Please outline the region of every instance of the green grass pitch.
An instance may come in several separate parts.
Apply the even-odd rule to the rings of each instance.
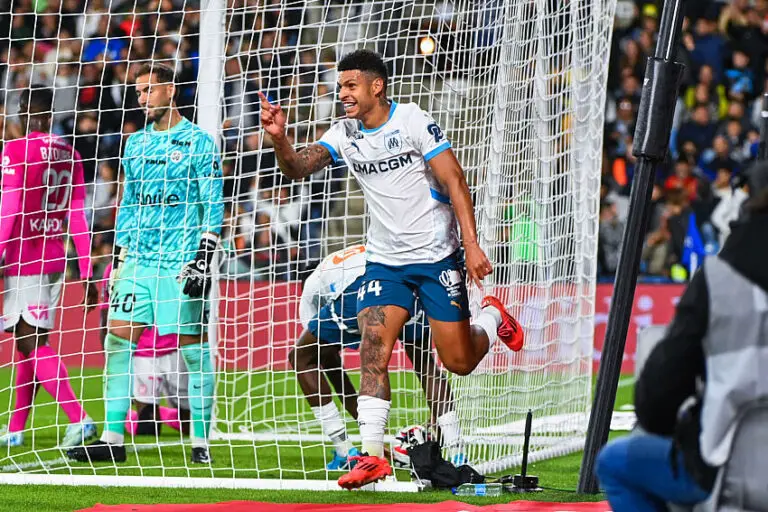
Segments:
[[[24,446],[12,449],[0,448],[0,465],[3,471],[13,471],[13,465],[28,465],[40,472],[40,461],[59,462],[49,470],[54,473],[161,476],[192,476],[233,478],[297,478],[326,479],[326,472],[322,469],[328,455],[319,443],[245,442],[216,443],[211,450],[214,460],[213,469],[192,467],[188,463],[188,446],[181,446],[179,434],[166,427],[158,441],[175,445],[156,447],[154,438],[145,436],[134,438],[141,450],[128,456],[126,464],[117,471],[112,465],[94,468],[85,464],[62,465],[62,453],[55,448],[57,437],[62,435],[66,419],[59,408],[45,392],[39,392],[31,418],[32,436],[27,434]],[[0,503],[9,510],[59,511],[81,509],[95,504],[148,503],[202,503],[235,500],[248,500],[276,502],[357,503],[436,502],[454,499],[479,505],[510,501],[516,497],[506,494],[499,498],[459,498],[446,491],[427,491],[415,494],[351,492],[269,491],[198,489],[43,486],[24,485],[0,487]],[[581,455],[576,454],[529,465],[529,472],[539,476],[545,491],[525,498],[546,501],[583,501],[603,499],[600,495],[592,497],[575,494]],[[103,418],[103,409],[100,371],[86,370],[82,375],[72,370],[71,381],[76,394],[83,397],[88,412],[97,422]],[[261,409],[251,404],[253,421],[258,423],[258,415],[271,411],[275,414],[285,415],[309,412],[304,401],[292,398],[288,400],[267,400]],[[9,370],[2,370],[0,376],[0,410],[9,412],[12,402]],[[295,379],[286,379],[270,386],[271,397],[296,397]],[[227,396],[234,396],[250,387],[262,385],[259,374],[233,384],[231,379]],[[631,386],[619,387],[616,407],[631,402]],[[404,406],[422,407],[417,398],[406,394]],[[0,416],[0,424],[8,423],[8,412]],[[407,473],[398,471],[398,479],[407,479]],[[37,453],[29,452],[33,442]]]

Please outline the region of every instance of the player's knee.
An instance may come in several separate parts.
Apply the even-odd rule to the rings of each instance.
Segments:
[[[39,347],[47,344],[47,336],[38,336],[34,334],[31,334],[16,338],[16,345],[18,350],[26,357],[27,357]]]
[[[457,375],[461,376],[465,376],[470,374],[474,369],[476,367],[466,360],[460,359],[444,359],[443,364],[449,371]]]
[[[313,359],[316,359],[316,346],[314,351],[309,347],[303,346],[305,347],[296,347],[292,349],[288,356],[290,364],[295,371],[299,372],[307,370],[313,366],[317,366],[316,362],[315,360],[313,365]]]
[[[289,363],[294,370],[298,370],[297,352],[296,348],[294,348],[289,351],[288,355],[288,359]]]

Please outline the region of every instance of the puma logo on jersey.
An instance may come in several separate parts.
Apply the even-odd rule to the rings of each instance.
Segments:
[[[462,310],[462,306],[458,303],[455,301],[451,300],[450,303],[452,305],[456,307],[460,310]]]
[[[353,163],[353,171],[362,174],[367,174],[382,173],[398,169],[414,162],[411,154],[405,154],[386,160],[382,160],[377,162],[361,163]]]

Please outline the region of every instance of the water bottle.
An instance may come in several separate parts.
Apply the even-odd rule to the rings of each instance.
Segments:
[[[483,496],[494,497],[502,495],[503,488],[502,484],[498,483],[482,484],[474,484],[466,483],[452,489],[453,494],[459,496]]]

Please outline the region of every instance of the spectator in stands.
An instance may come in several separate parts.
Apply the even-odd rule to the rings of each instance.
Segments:
[[[96,161],[98,148],[98,140],[99,116],[97,111],[90,110],[79,112],[77,116],[73,146],[81,155],[84,170],[85,182],[92,183],[96,173],[97,163]]]
[[[95,231],[109,230],[114,227],[114,222],[116,214],[118,190],[118,170],[119,162],[115,160],[103,160],[98,167],[98,173],[95,180],[94,185],[91,189],[86,203],[91,209],[90,219]]]
[[[718,230],[719,236],[719,243],[722,248],[731,231],[731,223],[737,220],[740,215],[743,205],[748,196],[748,186],[743,172],[742,175],[731,178],[731,193],[722,193],[721,198],[713,211],[711,220],[714,227]]]
[[[638,78],[644,76],[646,63],[646,56],[642,51],[637,41],[633,39],[627,39],[624,44],[620,62],[620,69],[631,69],[632,75]]]
[[[717,135],[724,137],[730,149],[730,157],[737,162],[741,162],[749,157],[748,147],[744,145],[747,141],[747,136],[743,129],[743,125],[739,119],[725,119],[720,125],[718,129]]]
[[[754,94],[754,75],[752,71],[749,67],[749,56],[745,51],[738,49],[732,55],[732,67],[725,71],[728,98],[744,101],[751,99]]]
[[[717,28],[716,20],[703,17],[696,21],[695,26],[695,34],[693,38],[693,48],[689,48],[693,63],[697,66],[709,65],[712,69],[714,78],[716,82],[721,83],[724,77],[724,64],[727,54],[727,46],[726,42],[722,36],[716,32]]]
[[[667,220],[667,227],[669,234],[669,253],[665,267],[669,268],[676,264],[683,264],[687,266],[688,262],[685,257],[686,251],[686,240],[690,234],[689,232],[692,221],[694,228],[698,231],[699,222],[704,221],[696,217],[688,191],[681,189],[667,192],[668,201],[667,199],[669,217]],[[698,237],[700,240],[701,236],[699,233]]]
[[[683,156],[678,159],[674,167],[674,173],[667,178],[664,183],[664,187],[666,191],[671,192],[678,190],[683,190],[687,196],[689,201],[695,201],[698,197],[698,193],[700,186],[700,180],[694,175],[690,160]]]
[[[714,107],[714,111],[710,111],[712,119],[719,119],[724,117],[727,113],[728,104],[726,88],[721,84],[715,81],[713,73],[712,67],[708,65],[703,65],[699,68],[698,75],[698,83],[687,88],[685,94],[685,105],[688,110],[692,110],[697,104],[702,103],[703,90],[707,91],[707,102],[710,106],[710,108]]]
[[[718,28],[721,34],[725,36],[732,34],[736,35],[739,31],[748,26],[748,22],[749,0],[733,0],[730,4],[726,5],[721,11],[718,22]]]
[[[144,115],[130,85],[131,70],[138,62],[155,57],[172,60],[178,71],[179,106],[184,116],[194,119],[199,65],[200,4],[192,1],[148,0],[144,3],[65,0],[42,2],[15,0],[5,26],[0,26],[0,70],[0,100],[8,122],[0,122],[5,141],[14,137],[16,92],[35,80],[56,87],[54,130],[73,141],[85,158],[91,187],[104,191],[101,161],[118,158],[126,135],[144,126]],[[650,240],[659,241],[661,212],[668,210],[663,191],[683,186],[698,224],[704,227],[711,212],[721,239],[728,234],[721,213],[738,211],[738,191],[729,198],[723,183],[728,168],[734,176],[756,157],[761,93],[765,91],[768,45],[767,2],[742,0],[711,2],[687,2],[682,44],[677,58],[687,66],[675,117],[675,129],[671,144],[675,165],[658,172],[655,194],[657,209],[649,230]],[[225,86],[226,117],[229,122],[224,141],[228,193],[235,205],[232,211],[244,211],[249,225],[271,217],[263,213],[251,214],[263,190],[277,185],[268,179],[277,167],[268,140],[261,141],[254,127],[258,125],[256,90],[268,90],[271,99],[290,98],[299,107],[291,110],[292,121],[306,127],[308,118],[329,120],[340,114],[335,96],[334,50],[315,51],[313,41],[300,41],[301,32],[279,28],[301,16],[301,11],[271,0],[258,10],[248,7],[226,21],[229,31],[243,35],[228,40]],[[656,1],[628,0],[619,2],[611,64],[605,135],[606,152],[602,179],[608,184],[619,221],[623,222],[636,164],[632,151],[637,107],[647,56],[653,53],[660,12]],[[339,178],[328,182],[328,175],[314,177],[309,184],[309,200],[301,218],[302,229],[292,243],[300,244],[298,260],[307,261],[332,207],[327,195],[338,193],[345,168],[337,167],[330,174]],[[697,191],[678,183],[677,160],[683,158],[689,162],[687,174],[698,182]],[[428,62],[437,69],[451,70],[450,53],[438,52]],[[432,29],[458,25],[447,11],[432,20]],[[452,48],[450,31],[441,29],[440,48]],[[249,253],[256,228],[250,228],[243,250]],[[319,135],[306,130],[296,140],[316,140]],[[664,257],[659,274],[668,272],[668,261]],[[329,18],[337,19],[341,11],[337,6]],[[262,251],[272,243],[269,234]]]
[[[670,233],[668,227],[668,221],[672,213],[669,207],[665,204],[662,209],[656,229],[650,232],[646,238],[644,248],[641,257],[646,274],[656,276],[668,276],[669,272],[669,267],[668,263],[670,252]]]
[[[613,277],[615,274],[619,259],[622,239],[624,229],[624,225],[619,218],[615,204],[609,198],[600,203],[600,217],[598,239],[598,275]]]
[[[616,104],[616,118],[614,122],[607,127],[609,142],[614,147],[614,154],[621,155],[627,151],[627,145],[634,133],[636,118],[636,104],[628,97],[620,97]]]
[[[731,148],[729,143],[725,136],[717,136],[712,141],[711,148],[705,151],[701,158],[702,168],[706,177],[710,180],[714,180],[718,169],[727,168],[733,172],[738,171],[739,167],[738,163],[731,157]]]
[[[717,127],[711,120],[709,105],[705,104],[697,104],[694,108],[691,116],[691,120],[682,124],[677,137],[678,147],[678,151],[680,151],[680,146],[686,142],[691,141],[698,148],[707,148],[715,135]]]
[[[712,491],[718,468],[728,462],[741,411],[749,404],[766,398],[764,386],[754,384],[764,378],[759,369],[768,365],[768,357],[764,348],[765,296],[768,292],[768,268],[763,261],[768,248],[768,167],[763,162],[749,169],[747,177],[750,193],[744,217],[737,223],[721,252],[707,260],[688,285],[677,307],[675,316],[664,337],[652,351],[640,373],[635,389],[635,412],[642,431],[613,441],[604,448],[598,459],[597,474],[613,510],[664,510],[667,502],[689,506],[704,501]]]
[[[745,103],[739,100],[730,100],[728,106],[727,119],[738,120],[742,123],[742,127],[743,131],[747,132],[753,129],[752,123],[748,116],[744,115],[746,111],[745,107]]]

